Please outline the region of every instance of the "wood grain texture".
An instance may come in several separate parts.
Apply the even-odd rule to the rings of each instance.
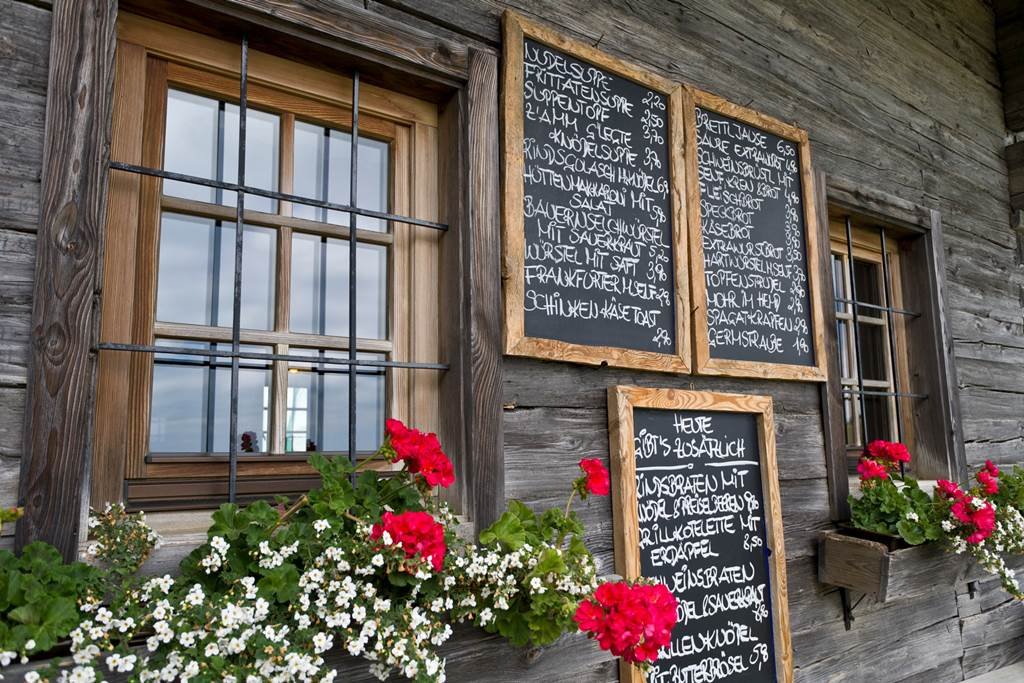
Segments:
[[[743,413],[755,415],[757,423],[764,509],[766,546],[770,552],[769,567],[776,668],[779,679],[785,683],[792,683],[794,664],[790,630],[785,548],[780,490],[777,468],[772,397],[695,391],[621,386],[608,388],[609,448],[611,452],[616,571],[629,580],[641,577],[640,536],[636,490],[635,440],[633,410],[639,408]],[[643,683],[644,677],[639,668],[622,661],[620,668],[621,680],[630,683]]]
[[[36,297],[33,306],[22,469],[19,500],[25,507],[25,515],[18,523],[16,538],[19,548],[34,540],[45,540],[57,547],[66,559],[76,558],[83,510],[88,504],[95,364],[91,349],[98,335],[98,318],[94,298],[99,283],[107,177],[105,165],[109,140],[115,41],[115,4],[85,1],[56,3],[53,10],[47,108],[36,275]]]
[[[686,138],[681,119],[683,98],[680,86],[513,12],[504,13],[504,60],[502,101],[504,182],[502,240],[502,272],[505,311],[504,320],[505,353],[578,363],[643,369],[673,373],[690,373],[689,315],[689,284],[683,265],[687,262],[686,209],[682,198],[686,171],[682,156]],[[667,354],[608,346],[587,345],[527,336],[525,332],[525,248],[523,203],[524,199],[523,38],[531,38],[615,74],[642,84],[668,97],[668,112],[672,243],[676,268],[674,273],[676,354]]]
[[[696,106],[736,119],[795,143],[798,147],[804,224],[806,264],[815,366],[809,366],[714,358],[711,352],[708,335],[707,290],[705,277],[700,186],[696,144],[688,145],[686,151],[687,177],[686,200],[689,223],[690,263],[693,321],[694,371],[699,374],[787,380],[826,381],[829,358],[826,351],[821,290],[823,286],[819,264],[817,211],[808,135],[805,131],[755,110],[740,106],[713,94],[686,87],[684,114],[687,140],[696,140]]]
[[[467,168],[466,188],[468,213],[465,264],[469,298],[468,333],[469,367],[465,396],[471,413],[467,422],[467,457],[472,457],[468,491],[472,502],[471,516],[478,529],[485,528],[498,518],[504,508],[502,495],[505,485],[501,407],[502,362],[501,353],[501,314],[500,253],[496,247],[500,244],[499,168],[495,162],[499,157],[498,60],[492,53],[474,50],[470,54],[469,79],[466,90],[465,144]]]

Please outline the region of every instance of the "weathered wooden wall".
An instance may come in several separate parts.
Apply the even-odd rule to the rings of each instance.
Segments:
[[[648,0],[510,0],[364,0],[370,10],[498,45],[500,13],[507,5],[610,52],[808,129],[816,165],[831,175],[942,211],[949,300],[968,457],[973,464],[989,456],[1002,463],[1020,462],[1024,435],[1024,277],[1009,216],[1004,117],[992,8],[981,0]],[[579,458],[607,453],[605,388],[614,382],[769,394],[775,398],[794,645],[798,680],[957,681],[1024,658],[1024,607],[1008,601],[992,582],[982,583],[973,600],[962,587],[939,586],[917,598],[881,605],[861,603],[852,632],[844,631],[837,593],[816,583],[813,538],[830,524],[818,389],[806,384],[675,377],[506,358],[503,390],[507,495],[539,504],[559,502]],[[0,505],[14,502],[25,382],[25,342],[30,312],[47,69],[49,14],[44,2],[0,0]],[[616,667],[593,647],[571,640],[542,653],[515,653],[469,636],[452,651],[451,680],[491,679],[487,674],[504,670],[504,680],[614,681]],[[598,499],[585,508],[591,544],[608,571],[612,568],[610,504]]]

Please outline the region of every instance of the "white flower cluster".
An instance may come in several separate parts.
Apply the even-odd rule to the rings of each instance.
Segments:
[[[86,546],[85,553],[88,557],[95,559],[107,559],[112,552],[122,551],[128,543],[143,544],[151,548],[145,552],[161,547],[162,539],[158,532],[150,527],[143,511],[129,515],[122,504],[113,504],[107,503],[101,517],[91,513],[88,519],[90,534],[105,524],[112,527],[104,536],[104,540],[93,540]]]
[[[989,573],[998,576],[1004,589],[1017,597],[1023,597],[1020,584],[1016,578],[1014,570],[1007,566],[1004,559],[1005,554],[1024,555],[1024,516],[1014,505],[1004,505],[996,508],[996,525],[992,534],[981,543],[974,545],[968,544],[961,539],[954,543],[954,550],[959,553],[967,552]]]
[[[426,598],[419,585],[415,585],[409,598],[401,602],[379,595],[375,574],[387,561],[381,552],[373,552],[369,559],[350,556],[341,548],[330,546],[322,553],[299,579],[301,592],[294,606],[293,619],[300,628],[314,631],[313,648],[328,648],[336,642],[351,655],[364,657],[372,662],[371,671],[383,681],[393,670],[410,679],[419,680],[425,675],[429,681],[445,681],[444,661],[434,651],[451,636],[451,627],[441,621],[441,616],[422,605]],[[393,552],[405,556],[397,546]]]
[[[509,610],[518,597],[543,595],[549,591],[556,591],[576,599],[591,594],[597,587],[596,568],[588,555],[578,558],[575,563],[569,561],[569,571],[537,574],[536,569],[543,556],[549,553],[563,554],[562,550],[546,543],[535,547],[527,543],[513,552],[506,553],[487,547],[467,546],[465,554],[455,559],[454,565],[464,583],[459,587],[462,598],[455,607],[455,615],[461,621],[469,621],[484,628],[492,625],[498,613]],[[445,579],[447,588],[454,588],[459,579],[451,575]]]

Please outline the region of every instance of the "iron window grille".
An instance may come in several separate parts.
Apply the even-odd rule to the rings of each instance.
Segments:
[[[240,360],[282,361],[346,366],[353,380],[356,374],[369,368],[381,373],[388,368],[446,371],[448,364],[358,358],[356,332],[357,290],[357,246],[359,241],[356,225],[358,215],[391,222],[444,231],[449,228],[446,224],[388,212],[357,207],[360,73],[355,70],[352,75],[352,121],[350,143],[350,205],[253,187],[245,185],[247,107],[248,103],[248,38],[243,34],[240,43],[238,150],[237,183],[231,183],[111,160],[107,165],[110,169],[214,188],[218,193],[234,192],[236,196],[232,318],[230,350],[188,348],[184,346],[102,342],[97,345],[98,350],[136,353],[159,354],[163,357],[207,357],[212,364],[218,358],[230,358],[229,445],[228,500],[235,503],[237,496],[237,470],[239,453],[238,426],[238,403]],[[349,218],[348,283],[348,318],[349,328],[347,358],[320,353],[315,356],[244,351],[240,348],[243,238],[245,198],[251,195],[329,210],[346,212]],[[356,380],[348,383],[348,438],[347,456],[354,465],[357,457],[356,441],[357,423]]]
[[[895,330],[895,315],[910,318],[920,317],[920,313],[895,306],[893,294],[891,269],[888,250],[888,237],[885,227],[878,226],[879,246],[881,253],[882,289],[882,305],[859,300],[856,279],[853,274],[855,257],[852,220],[850,216],[844,216],[846,258],[849,265],[849,276],[846,283],[849,288],[849,297],[843,297],[836,291],[835,304],[849,306],[854,342],[854,365],[857,383],[856,387],[842,387],[843,399],[850,397],[858,402],[862,447],[873,438],[869,430],[866,401],[867,397],[891,398],[895,403],[895,425],[897,441],[901,441],[906,433],[901,403],[903,399],[927,399],[928,395],[901,390]],[[885,317],[888,331],[886,342],[892,390],[879,390],[866,387],[860,325],[860,309],[870,309]],[[842,410],[846,411],[845,399]]]

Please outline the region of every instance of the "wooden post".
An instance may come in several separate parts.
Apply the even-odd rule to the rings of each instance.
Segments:
[[[76,558],[83,511],[87,507],[96,359],[92,349],[98,335],[98,290],[106,196],[106,168],[109,144],[116,37],[116,0],[55,0],[53,7],[38,246],[28,368],[28,377],[19,500],[26,513],[17,526],[16,544],[19,549],[31,541],[45,540],[57,547],[66,559]]]

